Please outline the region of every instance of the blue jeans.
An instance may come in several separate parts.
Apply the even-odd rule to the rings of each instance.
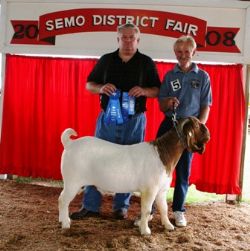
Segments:
[[[144,113],[137,114],[132,117],[125,123],[120,125],[110,124],[108,125],[104,123],[104,112],[101,112],[97,120],[95,135],[96,137],[110,142],[119,144],[124,145],[129,145],[141,142],[144,140],[145,132],[146,121],[146,117]],[[85,186],[85,192],[83,198],[83,207],[90,211],[94,212],[98,212],[100,211],[102,196],[100,192],[93,186]],[[128,209],[129,205],[129,202],[131,195],[130,193],[118,193],[114,195],[113,206],[114,211],[121,209]]]
[[[184,212],[185,210],[184,204],[188,190],[189,184],[189,179],[191,167],[191,163],[193,154],[192,153],[187,151],[185,149],[179,160],[175,169],[176,173],[175,189],[174,190],[173,203],[172,207],[173,211],[180,211]],[[163,135],[166,131],[170,130],[173,126],[173,123],[171,118],[165,117],[160,126],[157,133],[157,138]]]
[[[184,212],[185,210],[184,204],[188,190],[189,184],[189,178],[190,174],[192,157],[192,153],[191,153],[186,150],[185,149],[178,163],[177,164],[175,171],[176,171],[176,178],[174,192],[172,209],[174,210],[172,211],[180,211]]]

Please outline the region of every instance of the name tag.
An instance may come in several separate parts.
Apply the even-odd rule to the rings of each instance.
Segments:
[[[176,79],[176,80],[170,82],[172,87],[173,92],[174,91],[179,91],[177,90],[181,89],[181,84],[179,80],[180,79]]]

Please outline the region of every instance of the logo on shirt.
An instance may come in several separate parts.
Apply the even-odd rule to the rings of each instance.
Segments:
[[[192,88],[196,88],[195,89],[199,88],[200,84],[200,81],[195,79],[193,79],[192,81],[191,79],[191,84]]]
[[[173,91],[177,91],[177,90],[181,89],[181,84],[179,80],[180,79],[175,79],[177,80],[174,80],[170,82],[172,87]]]

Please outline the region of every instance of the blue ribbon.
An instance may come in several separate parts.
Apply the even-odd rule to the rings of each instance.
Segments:
[[[104,122],[107,124],[121,124],[127,121],[128,121],[129,115],[134,115],[135,113],[135,97],[129,96],[128,92],[123,92],[122,95],[122,108],[121,108],[119,99],[120,99],[121,94],[120,90],[116,90],[109,98],[109,100],[104,117]]]
[[[124,122],[121,111],[120,103],[119,99],[121,95],[121,91],[117,90],[109,97],[109,100],[104,117],[104,122],[107,124],[121,124]]]
[[[129,96],[128,92],[123,92],[122,99],[122,113],[124,121],[127,121],[129,116],[130,115],[134,115],[135,113],[135,97]]]

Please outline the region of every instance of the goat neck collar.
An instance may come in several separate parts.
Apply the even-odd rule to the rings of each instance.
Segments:
[[[184,148],[187,148],[186,140],[184,136],[183,131],[180,131],[178,128],[178,122],[177,120],[173,120],[173,125],[176,131],[178,137],[180,141]]]

